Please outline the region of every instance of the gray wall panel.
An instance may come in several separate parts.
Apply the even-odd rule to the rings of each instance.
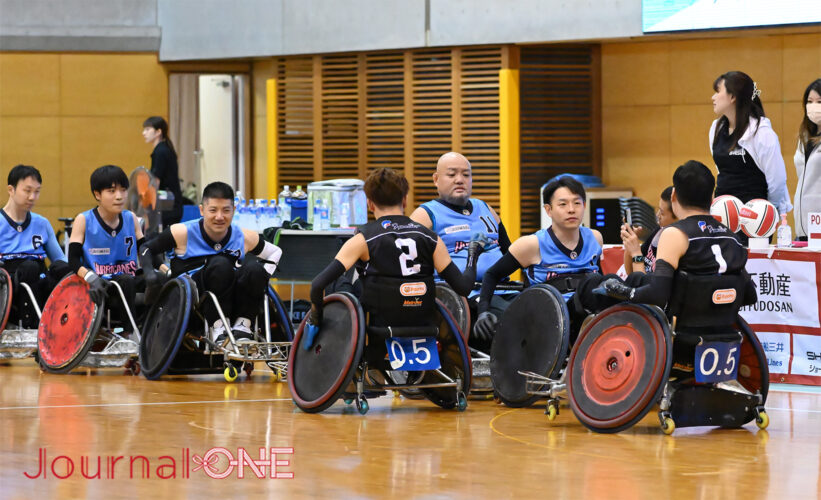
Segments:
[[[159,60],[216,59],[262,56],[282,53],[282,20],[283,0],[248,0],[236,1],[214,0],[159,0],[158,17],[163,33]]]
[[[415,47],[423,46],[425,42],[425,0],[298,0],[286,0],[283,21],[283,46],[285,54],[316,53]]]
[[[545,42],[641,36],[641,0],[430,0],[430,46],[512,43]]]

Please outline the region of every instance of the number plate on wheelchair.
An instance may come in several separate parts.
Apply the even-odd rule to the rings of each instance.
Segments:
[[[695,355],[695,374],[696,382],[703,383],[709,383],[720,382],[730,380],[735,380],[737,375],[740,352],[740,342],[706,342],[696,346]]]
[[[440,363],[439,359],[436,339],[434,337],[424,338],[397,337],[386,340],[390,365],[392,370],[412,371],[433,370],[440,368]]]

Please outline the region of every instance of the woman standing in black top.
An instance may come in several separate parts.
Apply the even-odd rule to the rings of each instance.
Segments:
[[[177,156],[172,143],[168,137],[168,124],[161,116],[151,116],[144,121],[142,134],[146,142],[152,144],[154,148],[151,154],[151,174],[159,180],[159,189],[171,192],[174,196],[174,205],[172,210],[162,212],[162,225],[166,228],[175,223],[180,222],[182,215],[182,196],[179,178]]]

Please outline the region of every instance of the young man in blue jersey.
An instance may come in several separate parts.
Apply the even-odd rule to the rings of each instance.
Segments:
[[[485,272],[478,305],[479,315],[473,333],[482,338],[493,338],[499,317],[489,309],[491,297],[498,282],[520,268],[525,269],[530,284],[547,283],[557,287],[567,301],[571,317],[571,336],[575,337],[586,313],[578,302],[573,300],[578,286],[590,273],[599,273],[602,250],[602,235],[597,231],[581,226],[586,198],[584,187],[572,177],[564,176],[550,182],[543,192],[544,209],[551,218],[552,225],[531,235],[524,236],[516,240],[503,257]]]
[[[481,281],[485,273],[507,250],[511,243],[500,218],[492,207],[484,201],[472,197],[472,172],[470,163],[466,157],[456,152],[447,152],[439,158],[433,178],[439,197],[423,204],[412,213],[411,219],[433,230],[443,241],[453,262],[461,271],[465,270],[469,246],[472,235],[479,233],[495,244],[481,255],[476,265],[476,279]],[[491,297],[489,308],[498,316],[505,310],[516,293],[499,289]],[[469,342],[471,346],[483,351],[489,351],[489,340],[470,335]],[[478,290],[470,294],[470,304],[475,313]]]
[[[13,279],[11,285],[13,301],[10,319],[16,322],[22,322],[25,328],[35,328],[39,320],[27,294],[19,287],[19,283],[26,283],[33,291],[38,304],[42,308],[49,294],[59,280],[70,272],[65,256],[48,221],[32,211],[40,195],[42,179],[38,170],[32,166],[17,165],[8,173],[8,190],[9,198],[2,211],[4,221],[0,222],[0,263]],[[46,268],[46,257],[50,262],[50,267]]]
[[[69,264],[73,271],[89,283],[91,296],[99,304],[105,296],[109,297],[112,314],[127,324],[123,306],[134,312],[136,293],[142,286],[142,280],[137,278],[138,263],[137,252],[145,240],[136,215],[125,209],[129,180],[122,168],[112,165],[106,165],[96,169],[90,176],[91,192],[99,205],[76,216],[73,223],[69,247]],[[123,305],[118,293],[110,290],[109,281],[116,281],[123,290],[127,303]]]
[[[171,261],[171,276],[189,274],[195,282],[200,292],[210,291],[216,296],[227,319],[235,318],[231,331],[238,343],[253,340],[251,325],[266,293],[269,278],[275,270],[282,252],[278,247],[264,240],[259,233],[241,228],[232,222],[234,211],[234,191],[227,183],[213,181],[204,188],[200,210],[202,218],[182,223],[174,224],[148,243],[141,250],[140,257],[147,283],[146,295],[151,296],[160,284],[160,278],[151,266],[152,255],[173,251],[174,256]],[[204,301],[202,310],[213,341],[219,345],[227,341],[226,328],[211,301]]]

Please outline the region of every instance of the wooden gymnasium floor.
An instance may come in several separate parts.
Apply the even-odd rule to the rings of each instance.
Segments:
[[[767,404],[772,424],[766,432],[749,425],[741,430],[681,429],[666,437],[659,430],[654,412],[632,430],[616,435],[598,435],[585,430],[566,407],[552,425],[538,408],[513,410],[489,401],[472,400],[465,414],[439,409],[426,402],[385,397],[372,401],[370,412],[364,417],[340,402],[321,415],[302,414],[290,401],[286,383],[274,382],[269,371],[258,365],[253,377],[227,385],[220,376],[176,377],[153,382],[109,369],[90,374],[83,369],[69,375],[41,374],[30,359],[0,366],[0,498],[35,500],[57,498],[289,498],[520,498],[693,499],[816,498],[821,490],[819,459],[821,452],[821,394],[775,390]],[[260,447],[293,448],[293,455],[276,455],[290,464],[277,466],[277,473],[293,472],[294,479],[257,479],[250,467],[243,468],[246,477],[239,479],[237,466],[226,480],[213,479],[194,469],[209,449],[222,446],[236,457],[242,447],[258,460]],[[143,455],[149,463],[150,479],[129,479],[129,457]],[[86,473],[94,476],[100,456],[101,479],[81,478],[82,457],[91,457]],[[217,454],[212,473],[228,469],[226,455]],[[36,476],[44,452],[47,478],[27,479],[23,473]],[[172,460],[178,477],[158,480],[157,467],[170,476]],[[125,456],[114,464],[114,479],[107,477],[108,463],[116,456]],[[76,470],[66,480],[53,477],[68,474],[68,460],[69,456]],[[187,448],[189,468],[186,475],[182,450]],[[139,477],[142,459],[136,458],[135,476]]]

